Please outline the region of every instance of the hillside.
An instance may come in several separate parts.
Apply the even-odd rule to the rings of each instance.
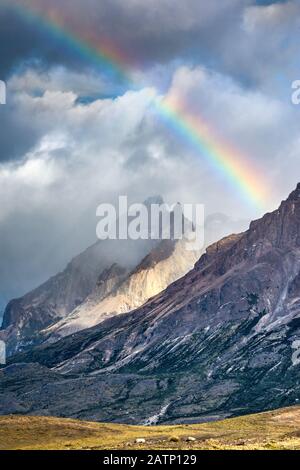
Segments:
[[[269,450],[289,449],[294,450],[300,450],[300,407],[293,407],[271,412],[235,418],[208,424],[147,427],[140,427],[97,423],[48,417],[18,416],[0,417],[0,450],[19,449],[32,449],[36,450],[45,449],[69,450],[80,449],[88,450],[111,449],[166,449],[214,450],[223,449],[252,450],[256,449]],[[146,444],[135,444],[136,438],[145,438]],[[193,437],[196,441],[186,442],[188,437]]]

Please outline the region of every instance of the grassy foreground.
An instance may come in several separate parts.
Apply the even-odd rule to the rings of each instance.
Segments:
[[[0,417],[0,450],[18,449],[51,450],[82,449],[87,450],[110,449],[149,449],[154,450],[161,449],[165,450],[172,449],[240,449],[268,449],[283,449],[300,450],[300,407],[291,407],[275,411],[225,420],[217,422],[194,425],[184,425],[149,427],[94,423],[75,420],[46,417],[22,416],[8,416]],[[146,439],[146,443],[138,444],[134,441],[138,438]],[[188,437],[196,439],[195,441],[187,442]]]

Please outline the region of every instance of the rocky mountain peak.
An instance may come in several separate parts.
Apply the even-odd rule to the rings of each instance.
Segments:
[[[300,246],[300,184],[298,184],[296,189],[291,193],[287,199],[283,201],[278,209],[251,223],[249,231],[247,234],[248,241],[251,243],[258,241],[265,246],[270,245],[279,249],[285,247],[295,248]]]
[[[296,188],[289,196],[287,200],[289,201],[289,200],[293,201],[298,200],[300,199],[300,183],[298,183]]]

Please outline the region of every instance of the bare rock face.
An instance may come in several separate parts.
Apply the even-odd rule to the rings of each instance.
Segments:
[[[37,347],[25,354],[16,355],[0,375],[0,413],[11,413],[21,409],[26,413],[50,414],[99,420],[132,423],[159,423],[198,422],[265,410],[297,403],[300,399],[299,367],[300,311],[300,184],[278,210],[252,223],[247,232],[226,238],[211,246],[198,262],[194,269],[135,311],[109,318],[96,326],[66,337],[53,344]],[[25,371],[20,379],[21,368]]]

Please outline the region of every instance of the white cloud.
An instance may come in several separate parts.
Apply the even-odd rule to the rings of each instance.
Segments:
[[[52,91],[66,92],[71,91],[78,96],[91,97],[105,95],[113,92],[112,86],[109,82],[108,78],[90,70],[89,73],[70,70],[62,66],[57,66],[43,71],[39,71],[32,69],[25,69],[24,73],[20,74],[16,74],[11,77],[9,85],[12,93],[22,90],[26,93],[41,93],[45,90]]]
[[[232,196],[231,189],[221,175],[217,176],[211,166],[199,154],[196,158],[191,146],[172,130],[172,126],[164,125],[157,115],[152,113],[149,90],[131,91],[115,99],[99,99],[85,106],[76,102],[77,96],[74,92],[54,90],[51,86],[39,96],[32,95],[29,90],[19,90],[14,100],[19,114],[25,119],[30,116],[32,124],[39,129],[40,136],[34,148],[24,156],[22,161],[4,166],[0,178],[5,172],[6,186],[10,174],[12,186],[16,180],[16,175],[24,175],[24,180],[18,178],[18,190],[31,179],[34,189],[29,198],[38,200],[40,188],[59,194],[60,206],[64,208],[64,198],[66,198],[65,211],[71,198],[84,209],[84,205],[101,197],[101,192],[115,194],[123,190],[144,197],[148,187],[169,197],[174,187],[183,194],[185,190],[190,194],[193,186],[197,198],[200,194],[211,210],[218,210],[217,204],[210,195],[209,189],[221,183],[225,183],[225,195],[222,194],[224,211],[244,211],[243,205]],[[297,135],[297,127],[294,119],[295,109],[259,91],[245,89],[232,79],[200,67],[192,68],[180,67],[175,74],[168,95],[179,94],[191,112],[201,115],[224,141],[231,143],[248,157],[250,164],[257,165],[265,176],[269,173],[272,185],[272,175],[269,169],[275,160],[279,167],[282,151],[286,155]],[[276,183],[277,190],[274,195],[274,204],[286,188],[286,181],[280,186]],[[14,85],[23,83],[23,78],[11,79]],[[179,179],[176,166],[181,168]],[[10,204],[14,212],[13,197]],[[83,198],[80,188],[85,188]],[[41,79],[37,77],[32,82],[37,82]],[[291,177],[295,170],[291,167]]]

